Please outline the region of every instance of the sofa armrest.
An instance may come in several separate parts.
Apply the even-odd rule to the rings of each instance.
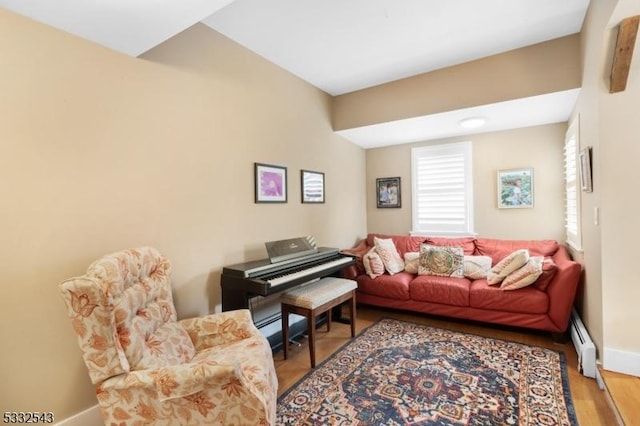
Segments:
[[[361,275],[361,272],[360,272],[358,267],[354,264],[353,264],[341,270],[341,277],[346,279],[355,280],[357,276]]]
[[[549,300],[549,316],[551,320],[558,328],[558,332],[563,332],[567,329],[579,282],[582,268],[578,262],[572,261],[565,246],[560,246],[558,250],[553,256],[553,260],[557,268],[556,273],[546,290]]]
[[[260,334],[253,322],[249,309],[239,309],[196,318],[186,319],[179,321],[189,335],[197,351],[215,346],[229,343]]]
[[[363,262],[363,256],[372,248],[367,245],[367,240],[361,240],[355,247],[348,249],[344,249],[340,250],[340,253],[354,257],[355,261],[355,265],[351,265],[343,270],[342,275],[343,278],[352,279],[361,274],[365,273]]]

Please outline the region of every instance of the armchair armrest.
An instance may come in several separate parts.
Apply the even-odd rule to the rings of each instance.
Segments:
[[[179,322],[186,330],[194,344],[196,351],[198,351],[212,347],[229,343],[247,338],[259,334],[259,330],[255,327],[249,309],[240,309],[209,315],[207,316],[181,320]]]
[[[164,367],[156,369],[139,370],[115,376],[103,382],[97,389],[98,399],[103,392],[111,393],[115,391],[126,392],[130,394],[138,392],[155,395],[158,400],[163,401],[186,397],[202,391],[213,386],[222,387],[231,383],[237,383],[242,386],[254,387],[245,377],[238,361],[231,360],[221,364],[216,364],[209,361],[203,361]]]

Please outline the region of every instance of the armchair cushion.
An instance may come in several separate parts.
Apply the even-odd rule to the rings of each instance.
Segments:
[[[277,384],[269,345],[258,335],[222,348],[210,348],[199,352],[191,363],[148,370],[140,370],[108,379],[97,388],[97,395],[107,424],[118,424],[123,421],[127,424],[150,423],[162,425],[185,424],[274,424]]]
[[[162,325],[149,334],[145,334],[145,339],[138,339],[139,348],[138,361],[132,367],[133,370],[138,370],[156,368],[186,363],[190,361],[196,353],[192,341],[187,333],[179,323],[171,322]]]

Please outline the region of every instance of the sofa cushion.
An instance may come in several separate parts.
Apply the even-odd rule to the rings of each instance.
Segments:
[[[419,260],[420,252],[408,252],[404,254],[405,267],[404,271],[412,274],[418,274],[419,264]]]
[[[547,294],[537,289],[533,286],[529,286],[515,291],[502,291],[499,287],[487,285],[486,280],[476,280],[471,283],[469,293],[469,300],[470,306],[474,308],[508,312],[534,314],[546,314],[549,309],[549,302]]]
[[[457,306],[469,306],[469,294],[470,280],[463,278],[445,277],[441,276],[423,275],[418,275],[410,284],[409,289],[412,300],[429,302]]]
[[[475,242],[475,238],[473,237],[450,238],[444,237],[427,237],[424,243],[439,246],[449,246],[462,247],[465,255],[473,255],[476,249]]]
[[[378,296],[391,299],[402,300],[409,300],[409,284],[414,277],[414,275],[404,272],[400,272],[392,276],[387,274],[382,275],[374,279],[371,278],[366,275],[361,275],[356,278],[358,285],[357,292]]]
[[[487,277],[488,284],[493,285],[501,283],[506,276],[525,265],[529,259],[529,252],[525,249],[520,249],[511,253],[498,262],[497,264],[493,266]]]
[[[366,274],[373,279],[385,273],[384,265],[381,258],[375,250],[375,248],[372,248],[364,255],[362,260]]]
[[[404,262],[397,250],[392,239],[374,238],[375,249],[382,260],[386,271],[391,275],[400,272],[404,270]]]
[[[475,254],[491,256],[494,264],[513,252],[520,249],[527,249],[532,256],[553,256],[558,249],[558,243],[554,240],[507,240],[499,239],[479,238],[475,240],[476,250]]]
[[[488,256],[472,256],[464,255],[464,277],[471,279],[486,279],[489,272],[490,272],[492,264],[492,259]]]
[[[542,291],[546,291],[547,288],[553,279],[557,271],[557,267],[555,263],[551,257],[544,258],[542,265],[542,273],[540,277],[533,283],[533,286]]]
[[[427,244],[421,244],[420,251],[418,275],[449,276],[447,277],[464,278],[464,255],[462,247],[444,246],[435,246]]]
[[[532,284],[541,276],[542,270],[543,256],[534,256],[529,258],[526,264],[520,268],[506,276],[502,282],[500,288],[503,290],[514,290],[522,288]]]

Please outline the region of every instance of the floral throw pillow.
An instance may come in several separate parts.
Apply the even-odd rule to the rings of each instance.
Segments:
[[[375,250],[382,260],[386,271],[391,275],[395,274],[404,270],[404,262],[398,252],[392,239],[383,239],[374,237]]]
[[[446,246],[434,246],[426,244],[422,244],[420,250],[418,274],[423,275],[443,276],[460,278],[464,278],[464,252],[462,247]]]
[[[527,249],[521,249],[513,252],[504,258],[493,267],[489,273],[487,279],[488,284],[493,285],[501,283],[505,278],[508,275],[525,265],[529,259],[529,253]]]

